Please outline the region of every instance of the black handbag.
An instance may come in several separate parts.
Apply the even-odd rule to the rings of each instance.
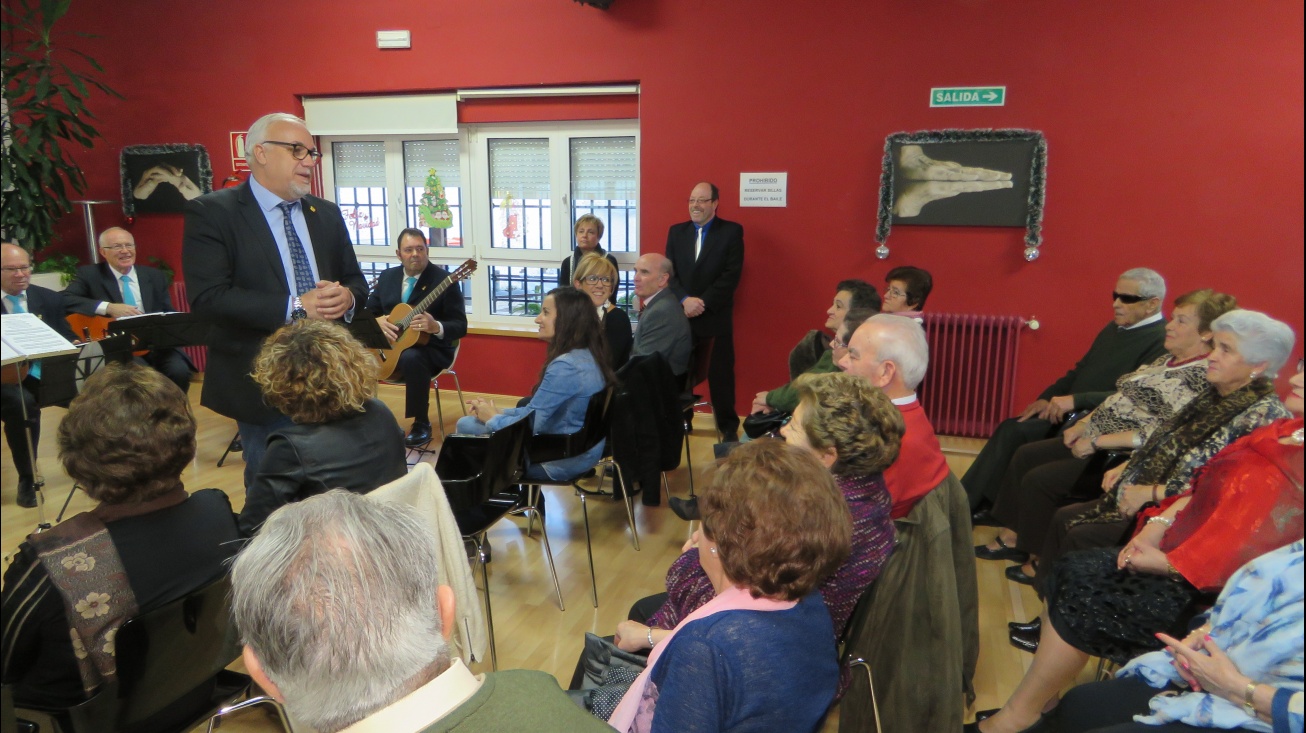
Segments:
[[[767,413],[754,413],[747,416],[743,422],[743,430],[748,437],[755,439],[778,433],[783,426],[788,423],[792,416],[791,412],[777,411]]]

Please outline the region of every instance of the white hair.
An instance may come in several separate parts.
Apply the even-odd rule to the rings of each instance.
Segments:
[[[864,325],[873,323],[881,327],[882,331],[874,346],[876,350],[874,358],[879,361],[891,361],[896,365],[907,389],[914,390],[924,379],[929,364],[929,350],[924,330],[921,324],[912,318],[888,314],[876,314],[865,321]]]
[[[1166,293],[1166,284],[1164,279],[1159,273],[1152,269],[1139,267],[1128,270],[1120,275],[1119,279],[1130,280],[1139,283],[1139,295],[1148,298],[1156,298],[1164,300]]]
[[[280,122],[286,122],[296,124],[307,128],[306,122],[301,118],[292,114],[279,112],[265,115],[253,123],[246,134],[245,145],[247,160],[254,161],[253,148],[257,145],[265,143],[268,139],[268,130],[273,123]]]
[[[234,562],[232,613],[243,639],[286,700],[289,711],[298,720],[324,733],[343,729],[403,697],[424,681],[418,676],[431,665],[447,666],[449,653],[435,599],[440,582],[433,558],[437,556],[437,541],[427,523],[409,506],[371,500],[342,489],[287,505],[275,512]]]
[[[1210,326],[1213,333],[1224,332],[1234,334],[1238,340],[1238,351],[1248,364],[1266,364],[1261,376],[1268,379],[1274,379],[1279,369],[1285,364],[1295,345],[1295,335],[1288,325],[1259,312],[1242,309],[1229,311],[1215,320]]]
[[[97,242],[99,247],[102,248],[106,246],[105,243],[106,236],[110,233],[116,231],[122,231],[130,234],[127,230],[121,227],[113,226],[115,227],[110,227],[104,230],[98,235]]]

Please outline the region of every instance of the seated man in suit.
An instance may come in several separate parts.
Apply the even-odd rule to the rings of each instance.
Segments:
[[[399,357],[398,371],[406,386],[405,417],[414,419],[405,440],[407,446],[425,445],[431,438],[429,407],[432,377],[453,363],[457,341],[467,334],[467,323],[464,300],[460,289],[455,285],[449,287],[422,313],[414,316],[409,327],[430,337],[425,345],[417,344],[405,350]],[[388,321],[388,314],[400,303],[415,306],[450,274],[446,269],[429,261],[427,239],[421,229],[409,228],[399,233],[396,252],[403,264],[383,272],[367,301],[367,310],[373,314],[392,343],[399,335],[398,327]]]
[[[411,507],[336,490],[279,508],[237,558],[232,570],[232,614],[244,643],[244,661],[252,677],[273,697],[284,702],[295,721],[324,733],[342,731],[442,731],[519,733],[612,732],[610,726],[573,703],[546,672],[519,670],[472,674],[450,648],[455,616],[455,591],[440,581],[438,539],[426,521]]]
[[[41,373],[40,364],[34,364],[20,383],[5,383],[0,390],[0,421],[18,473],[16,504],[31,509],[37,505],[35,489],[35,452],[40,434],[40,411],[37,399]],[[75,338],[64,317],[64,306],[59,293],[37,286],[30,285],[31,259],[27,251],[14,244],[3,243],[0,248],[4,313],[33,313],[71,342]],[[31,440],[29,452],[28,428]],[[26,418],[24,422],[24,405],[26,409]]]
[[[662,254],[650,253],[641,256],[636,262],[634,278],[634,292],[643,302],[635,332],[631,356],[661,353],[678,379],[682,379],[688,373],[692,346],[692,338],[689,320],[673,293],[667,293],[672,275],[672,262]]]
[[[114,227],[102,231],[98,239],[102,263],[78,267],[77,275],[64,290],[64,302],[67,313],[118,317],[173,311],[167,276],[157,269],[136,264],[137,250],[133,235],[122,228]],[[155,368],[187,394],[194,367],[181,351],[173,348],[151,350],[141,362]]]

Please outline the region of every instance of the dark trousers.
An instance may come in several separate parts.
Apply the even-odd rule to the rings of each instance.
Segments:
[[[1072,551],[1118,546],[1123,545],[1133,525],[1132,520],[1126,520],[1102,523],[1080,524],[1070,528],[1070,521],[1098,506],[1106,497],[1099,500],[1068,505],[1055,512],[1039,557],[1035,587],[1041,591],[1044,586],[1044,582],[1057,559]]]
[[[153,368],[161,373],[180,388],[187,395],[192,376],[191,365],[182,352],[172,348],[165,349],[157,349],[148,353],[143,359],[139,358],[135,361]]]
[[[991,505],[996,501],[1002,480],[1017,450],[1023,445],[1050,437],[1055,427],[1047,421],[1034,418],[1021,422],[1009,417],[1000,424],[961,480],[966,490],[972,512],[983,503]]]
[[[39,381],[28,376],[21,384],[3,384],[0,390],[0,418],[7,443],[11,451],[19,478],[30,480],[34,479],[34,464],[35,452],[40,434],[40,411],[36,399],[36,393],[39,387]],[[31,430],[31,453],[28,447],[26,428]],[[26,403],[27,421],[23,420],[24,403]]]
[[[1150,714],[1149,700],[1167,690],[1158,690],[1136,678],[1123,678],[1081,685],[1070,690],[1052,714],[1036,730],[1054,733],[1185,733],[1201,730],[1211,730],[1178,723],[1171,723],[1158,726],[1133,722],[1133,716]],[[1178,688],[1169,688],[1172,692]]]
[[[1042,548],[1055,511],[1068,503],[1091,500],[1096,496],[1075,496],[1074,491],[1077,481],[1084,471],[1089,459],[1075,458],[1059,436],[1026,444],[1017,449],[1002,480],[992,513],[1003,526],[1018,533],[1018,549],[1037,554]]]
[[[727,439],[738,434],[740,422],[736,408],[733,334],[731,330],[713,337],[701,337],[714,339],[708,371],[708,382],[710,398],[717,430]],[[695,341],[702,340],[697,336]]]
[[[430,347],[415,346],[404,351],[399,358],[398,371],[405,384],[405,418],[413,418],[419,422],[429,423],[429,406],[431,390],[431,381],[435,375],[452,363],[452,355]]]

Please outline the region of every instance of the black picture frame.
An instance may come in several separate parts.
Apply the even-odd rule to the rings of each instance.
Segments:
[[[968,226],[1024,226],[1027,246],[1037,247],[1042,243],[1041,232],[1046,182],[1047,142],[1042,132],[1019,129],[934,130],[889,134],[884,147],[876,240],[883,245],[893,225]]]
[[[209,155],[205,147],[198,144],[129,145],[120,152],[120,170],[123,212],[126,217],[134,217],[139,214],[166,213],[182,213],[187,201],[212,191],[213,172]]]

